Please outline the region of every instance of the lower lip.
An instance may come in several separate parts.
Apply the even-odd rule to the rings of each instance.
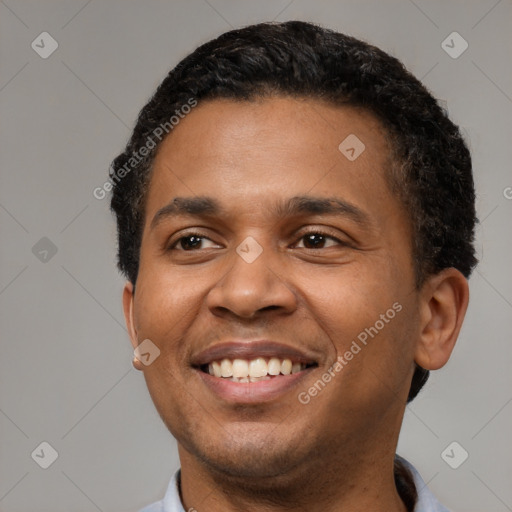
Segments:
[[[239,383],[223,378],[219,378],[198,370],[196,370],[205,385],[218,397],[226,401],[234,403],[245,404],[266,402],[274,400],[282,396],[298,386],[303,379],[315,368],[310,368],[293,374],[279,376],[266,380],[249,383]]]

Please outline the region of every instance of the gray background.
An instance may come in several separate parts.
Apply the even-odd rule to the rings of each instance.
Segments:
[[[298,19],[315,21],[372,42],[397,57],[430,88],[436,98],[446,101],[452,119],[462,126],[473,154],[480,223],[477,245],[481,262],[470,281],[472,296],[467,318],[451,362],[433,375],[425,391],[407,410],[398,451],[414,463],[439,499],[455,511],[512,511],[512,413],[511,342],[512,274],[510,270],[512,194],[512,126],[511,0],[453,1],[400,0],[390,1],[244,1],[216,0],[170,1],[4,0],[0,2],[0,110],[1,152],[0,227],[2,233],[0,287],[0,511],[9,512],[131,511],[162,497],[170,476],[178,466],[175,443],[155,411],[141,374],[131,367],[132,352],[121,311],[122,280],[115,269],[115,228],[107,203],[94,198],[91,191],[104,183],[109,163],[125,143],[138,112],[168,70],[197,45],[233,27],[260,21]],[[30,46],[44,30],[50,33],[60,46],[51,56],[43,60]],[[454,440],[470,454],[458,470],[449,467],[440,454]],[[442,49],[441,42],[453,31],[458,31],[470,46],[455,60]],[[30,455],[45,440],[60,454],[46,471]]]

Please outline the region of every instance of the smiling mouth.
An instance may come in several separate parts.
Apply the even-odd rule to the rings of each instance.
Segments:
[[[289,358],[269,357],[271,358],[260,357],[252,359],[242,359],[238,358],[234,359],[225,358],[201,365],[199,368],[201,371],[219,379],[239,383],[251,383],[274,379],[304,371],[319,366],[316,362],[307,363],[295,361]]]

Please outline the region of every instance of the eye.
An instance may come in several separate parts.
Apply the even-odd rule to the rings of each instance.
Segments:
[[[197,249],[201,249],[206,248],[202,245],[204,241],[208,241],[215,246],[217,245],[208,238],[197,233],[190,233],[185,236],[179,238],[168,247],[168,250],[188,251],[192,251]]]
[[[320,249],[337,245],[347,245],[338,239],[325,233],[316,231],[312,231],[302,235],[299,240],[304,241],[303,248],[310,249]],[[326,246],[327,241],[333,241],[335,242]]]

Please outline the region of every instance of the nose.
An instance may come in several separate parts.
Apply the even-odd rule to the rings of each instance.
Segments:
[[[233,261],[227,271],[224,272],[215,285],[210,291],[206,299],[208,307],[213,314],[220,316],[231,314],[243,319],[250,319],[265,311],[275,310],[275,314],[289,314],[297,308],[297,297],[286,280],[286,274],[279,265],[279,258],[272,255],[270,249],[264,249],[258,258],[251,262],[246,261],[237,253],[233,253]]]

